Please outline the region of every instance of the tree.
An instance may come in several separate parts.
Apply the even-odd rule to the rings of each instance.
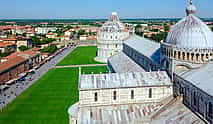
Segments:
[[[140,28],[143,27],[139,24],[138,24],[134,27],[136,28]]]
[[[159,42],[162,40],[165,40],[167,35],[167,33],[165,32],[163,32],[159,34],[154,34],[150,36],[152,37],[149,37],[149,39]]]
[[[40,50],[40,52],[45,53],[51,53],[51,54],[55,53],[58,49],[56,45],[51,45],[49,46],[44,48]]]
[[[53,43],[51,42],[55,41],[55,39],[49,38],[44,38],[40,43],[40,44],[44,44]]]
[[[135,31],[137,32],[134,33],[140,36],[143,36],[144,33],[142,32]]]
[[[159,29],[152,29],[151,31],[155,32],[159,32]]]
[[[164,31],[169,32],[169,26],[168,25],[164,25]]]
[[[85,33],[85,31],[83,30],[79,30],[78,35],[84,35]]]
[[[24,51],[28,49],[26,46],[23,45],[17,48],[21,51]]]
[[[41,44],[39,43],[41,42],[39,38],[36,36],[31,37],[32,39],[32,45],[36,47]]]

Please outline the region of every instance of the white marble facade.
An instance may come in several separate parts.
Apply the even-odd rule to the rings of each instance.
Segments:
[[[98,46],[97,56],[95,59],[96,61],[103,62],[107,62],[108,58],[119,52],[121,52],[123,48],[123,40],[129,37],[129,32],[123,23],[121,23],[118,16],[116,12],[113,12],[110,16],[108,21],[102,26],[98,33],[97,38],[98,43],[97,48]]]
[[[105,23],[98,35],[98,55],[95,59],[102,62],[107,62],[108,58],[111,57],[108,62],[109,68],[113,73],[92,75],[81,75],[79,81],[79,102],[71,106],[69,109],[70,124],[79,124],[77,123],[88,124],[102,123],[106,124],[110,123],[131,124],[139,123],[143,124],[160,123],[164,124],[170,122],[171,124],[180,123],[200,123],[198,124],[208,123],[213,124],[213,92],[212,87],[213,75],[213,62],[211,62],[213,57],[213,35],[205,24],[198,18],[194,16],[196,9],[190,1],[190,5],[186,8],[187,16],[175,25],[169,34],[165,43],[156,43],[140,37],[133,35],[123,42],[124,39],[128,37],[128,33],[120,22],[116,13],[112,13],[108,22]],[[123,64],[118,65],[114,54],[121,51],[128,58],[120,60],[132,59],[131,64],[136,67],[140,66],[142,68],[142,72],[133,72],[131,68]],[[122,66],[131,72],[122,73],[114,71],[116,66]]]

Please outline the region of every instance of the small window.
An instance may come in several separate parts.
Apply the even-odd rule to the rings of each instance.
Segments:
[[[116,100],[116,91],[113,91],[113,100]]]
[[[116,44],[115,46],[117,49],[118,45],[118,44]]]
[[[134,99],[134,90],[131,90],[131,99]]]
[[[152,98],[152,88],[150,88],[149,91],[149,98]]]
[[[98,96],[97,92],[95,92],[94,97],[94,101],[97,102],[98,100]]]

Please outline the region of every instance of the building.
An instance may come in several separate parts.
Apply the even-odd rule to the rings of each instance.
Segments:
[[[96,35],[80,35],[79,39],[80,41],[91,40],[97,40],[97,39]]]
[[[48,33],[47,32],[46,37],[49,38],[55,39],[57,37],[57,33]]]
[[[15,38],[2,38],[3,43],[4,42],[11,43],[16,43],[17,41],[17,39]]]
[[[2,58],[1,57],[0,70],[0,84],[4,84],[8,82],[9,81],[16,79],[19,77],[19,74],[26,72],[26,71],[31,69],[39,63],[41,59],[40,58],[40,54],[32,49],[29,50],[21,52],[17,52],[12,54],[9,56]]]
[[[3,39],[2,38],[3,42],[8,43],[16,44],[17,48],[16,46],[18,52],[20,50],[18,48],[21,46],[26,46],[28,48],[32,48],[32,39],[27,37],[18,37],[16,38],[4,38]]]
[[[70,37],[73,35],[73,31],[72,30],[68,30],[63,33],[67,36],[71,36]]]
[[[75,124],[77,121],[81,123],[91,122],[95,117],[97,123],[109,123],[113,117],[109,117],[111,113],[106,109],[114,109],[118,108],[123,107],[123,109],[129,109],[125,107],[129,104],[136,106],[140,103],[138,110],[142,110],[148,107],[148,103],[154,101],[157,103],[152,104],[153,109],[150,111],[154,111],[160,108],[161,104],[158,102],[165,98],[169,97],[172,93],[172,84],[170,79],[165,72],[136,72],[132,73],[114,73],[110,74],[90,75],[82,75],[79,81],[79,97],[80,101],[76,105],[79,110],[76,114],[81,115],[80,118],[76,118],[77,116],[73,112],[71,107],[69,111],[74,117],[69,118],[72,120],[71,124]],[[147,116],[150,114],[145,112],[143,116]],[[96,110],[95,107],[97,106],[103,106]],[[103,120],[100,120],[100,116],[104,117]],[[126,111],[121,109],[116,111]],[[90,114],[94,114],[94,116],[90,116]],[[161,90],[154,90],[158,88]],[[146,76],[148,78],[142,78]],[[118,106],[114,108],[113,106]],[[158,82],[158,84],[154,83]],[[100,82],[98,81],[103,80]],[[124,82],[125,79],[125,84]]]
[[[3,53],[11,53],[16,51],[16,44],[12,43],[2,42],[0,42],[0,52]]]
[[[191,111],[195,112],[198,116],[204,120],[209,123],[213,123],[213,107],[212,109],[213,101],[213,86],[211,82],[213,81],[212,76],[213,72],[212,70],[213,62],[212,64],[213,56],[213,34],[207,25],[195,16],[196,11],[196,7],[192,4],[192,0],[187,8],[186,7],[187,16],[178,22],[172,29],[168,35],[166,42],[161,44],[161,64],[173,78],[174,86],[174,96],[183,96],[183,102]]]
[[[191,0],[189,5],[186,10],[187,16],[178,22],[169,33],[165,42],[157,43],[135,35],[130,36],[123,44],[123,50],[117,54],[108,59],[108,67],[111,73],[105,74],[99,74],[83,75],[79,74],[79,102],[71,106],[68,111],[69,114],[70,124],[94,124],[98,123],[107,124],[169,124],[196,124],[213,123],[213,84],[213,63],[211,57],[213,45],[212,35],[213,35],[209,28],[198,18],[194,15],[196,10],[196,9]]]
[[[56,31],[58,29],[55,27],[36,27],[35,30],[36,33],[39,34],[47,34],[47,33]]]
[[[71,40],[70,37],[71,36],[64,35],[59,37],[60,39],[60,41],[67,41]]]
[[[97,56],[95,59],[98,61],[103,62],[107,62],[107,59],[117,53],[121,51],[122,51],[123,47],[123,40],[129,37],[129,32],[126,27],[125,27],[123,23],[121,23],[118,16],[116,12],[113,12],[110,16],[108,21],[105,23],[103,25],[99,31],[97,35],[98,47]]]
[[[187,16],[185,17],[181,20],[175,25],[174,25],[169,33],[167,38],[165,42],[161,43],[161,63],[163,67],[167,68],[168,72],[181,71],[188,70],[196,68],[198,68],[204,64],[207,63],[213,59],[213,34],[209,27],[197,17],[194,15],[196,11],[196,7],[194,5],[190,4],[187,8],[186,10]]]
[[[26,32],[26,37],[31,37],[35,36],[35,31],[33,30],[29,31]]]
[[[23,34],[27,32],[28,31],[32,30],[32,27],[30,26],[15,26],[11,28],[12,34]]]
[[[21,46],[25,46],[30,49],[31,47],[32,49],[32,39],[27,37],[19,37],[21,38],[17,38],[17,42],[16,43],[17,47],[17,51],[19,51],[19,47]]]

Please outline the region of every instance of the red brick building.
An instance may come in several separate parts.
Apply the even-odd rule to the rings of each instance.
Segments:
[[[4,62],[0,63],[0,84],[3,84],[11,80],[19,77],[19,74],[23,73],[30,69],[31,69],[38,64],[39,64],[40,60],[40,53],[37,52],[32,49],[22,52],[18,52],[14,53],[7,57],[1,58],[4,59]]]

